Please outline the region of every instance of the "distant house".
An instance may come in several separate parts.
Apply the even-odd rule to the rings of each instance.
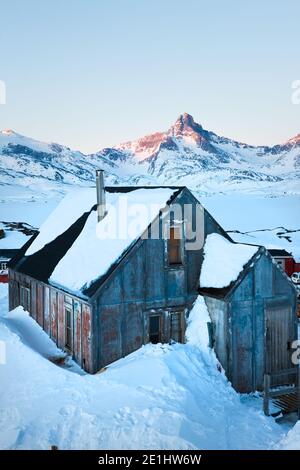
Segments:
[[[20,248],[24,245],[25,241],[29,239],[36,231],[33,227],[27,225],[27,224],[11,222],[1,222],[0,233],[0,283],[8,283],[8,264],[12,258],[16,256]]]
[[[204,296],[213,323],[213,340],[216,353],[235,389],[241,392],[249,392],[263,389],[264,373],[272,374],[292,368],[291,356],[292,352],[291,346],[293,341],[297,338],[297,293],[291,281],[264,247],[241,244],[232,244],[219,235],[209,235],[204,246],[204,260],[201,271],[199,292]],[[218,259],[222,259],[217,270],[213,269],[214,263]],[[284,381],[288,378],[283,376]]]
[[[295,272],[300,272],[300,263],[297,263],[294,259],[293,255],[285,250],[283,249],[268,249],[268,251],[278,264],[288,276],[290,276]]]
[[[8,281],[8,264],[10,260],[14,257],[15,257],[18,252],[18,249],[10,249],[0,248],[0,282],[3,283],[7,283]]]
[[[104,187],[103,175],[100,171],[97,176],[97,196],[94,188],[83,189],[67,195],[41,227],[39,232],[27,243],[9,265],[9,309],[22,305],[60,347],[70,352],[79,365],[88,372],[94,373],[116,360],[136,350],[144,344],[175,341],[184,343],[186,322],[190,310],[200,291],[205,298],[212,319],[215,350],[235,388],[241,391],[248,391],[261,386],[261,378],[269,361],[275,361],[273,367],[279,369],[286,366],[288,345],[296,336],[295,292],[293,285],[263,248],[235,244],[227,234],[186,187]],[[145,209],[144,217],[136,223],[138,231],[124,229],[130,222],[130,217],[140,206]],[[272,340],[264,354],[262,339],[265,333],[272,336],[275,331],[282,337],[279,345]],[[199,242],[190,245],[192,231]],[[277,353],[284,356],[284,362],[277,362]],[[271,322],[268,329],[264,326],[266,319]],[[119,225],[116,213],[122,216]],[[155,203],[155,211],[148,210]],[[283,329],[278,331],[278,321]]]

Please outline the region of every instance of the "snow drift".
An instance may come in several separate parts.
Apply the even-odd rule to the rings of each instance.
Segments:
[[[48,449],[53,444],[62,449],[257,449],[270,448],[283,437],[282,429],[270,418],[266,418],[261,410],[252,405],[257,399],[246,401],[233,390],[223,373],[219,372],[214,353],[207,348],[207,334],[205,328],[208,317],[203,299],[199,298],[191,313],[187,331],[188,343],[184,345],[148,345],[112,365],[103,373],[92,376],[73,373],[67,368],[58,367],[44,358],[49,348],[49,339],[42,334],[40,327],[19,309],[7,315],[7,301],[5,288],[1,289],[0,339],[6,343],[7,365],[0,365],[0,449]],[[29,328],[31,337],[24,338]]]

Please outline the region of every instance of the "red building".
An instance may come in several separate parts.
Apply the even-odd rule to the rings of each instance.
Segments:
[[[8,264],[11,259],[18,253],[18,249],[4,249],[0,248],[0,283],[8,283]]]
[[[294,258],[293,258],[292,254],[283,249],[268,249],[268,250],[271,255],[282,268],[286,273],[289,277],[290,276],[295,272],[300,272],[300,263],[295,262]]]

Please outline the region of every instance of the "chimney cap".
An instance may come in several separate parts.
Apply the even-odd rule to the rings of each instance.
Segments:
[[[105,171],[102,169],[96,169],[96,175],[99,175],[99,173],[103,173]]]

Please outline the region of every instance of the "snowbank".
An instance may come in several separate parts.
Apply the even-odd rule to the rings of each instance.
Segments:
[[[200,286],[204,287],[221,288],[229,286],[231,282],[235,281],[246,264],[254,255],[258,251],[259,247],[232,243],[220,235],[214,233],[209,235],[208,234],[204,247],[204,260],[202,266],[200,277]]]
[[[58,349],[55,344],[46,333],[30,315],[20,306],[6,314],[2,313],[2,320],[4,324],[8,325],[11,331],[17,334],[22,342],[41,355],[47,358],[63,357],[65,355],[62,350]]]
[[[207,323],[210,323],[211,321],[203,296],[198,296],[188,317],[186,333],[186,338],[189,343],[199,347],[204,351],[208,350],[209,340],[208,330]]]
[[[191,341],[185,345],[148,345],[112,365],[103,373],[93,376],[87,375],[81,376],[53,364],[26,343],[17,331],[15,320],[10,321],[10,314],[0,317],[0,339],[6,343],[7,365],[0,365],[0,449],[48,449],[52,445],[57,445],[61,449],[249,449],[260,449],[272,447],[284,436],[281,428],[270,418],[266,418],[262,412],[243,402],[214,364],[208,364],[206,348],[202,349],[202,339],[196,333],[198,321],[197,312],[204,312],[202,301],[197,303],[189,322],[188,334]],[[7,309],[5,297],[1,302],[2,315]]]
[[[281,441],[275,447],[275,449],[284,450],[300,450],[300,421],[298,421],[295,425]]]

